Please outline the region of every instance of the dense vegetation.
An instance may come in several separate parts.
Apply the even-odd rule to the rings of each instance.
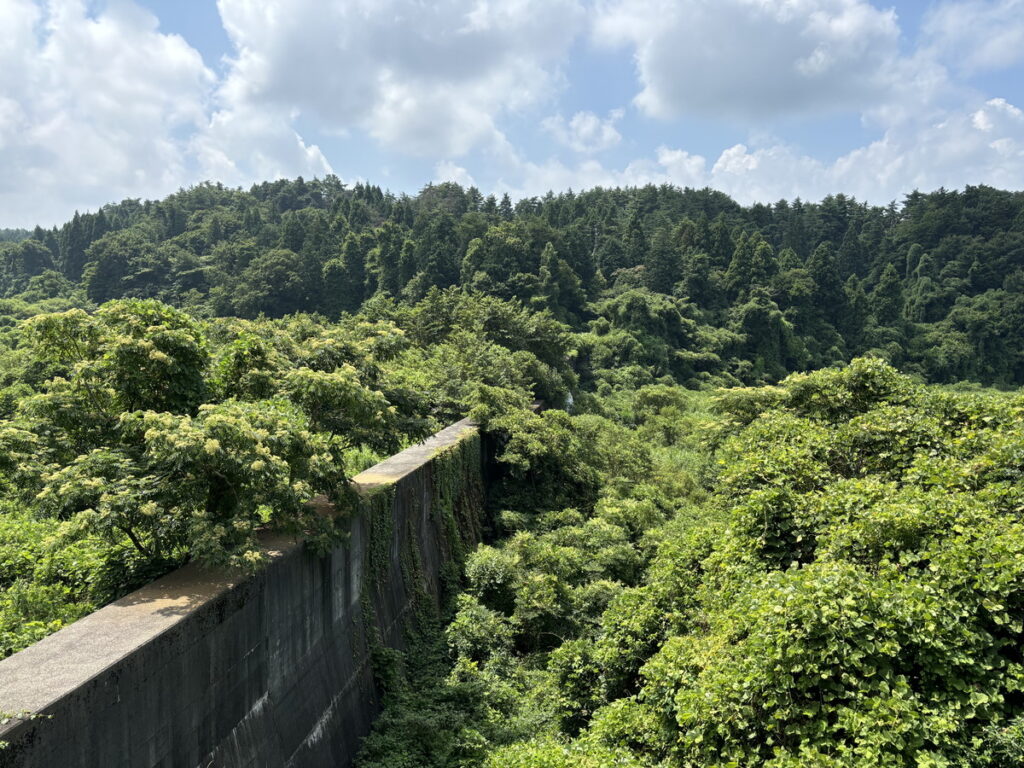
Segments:
[[[776,382],[790,372],[818,369],[868,352],[935,383],[969,379],[996,385],[1024,384],[1024,194],[979,187],[908,195],[901,204],[875,208],[838,194],[815,204],[798,201],[742,207],[721,193],[652,186],[634,189],[600,189],[520,200],[516,205],[449,183],[426,187],[415,197],[396,197],[362,183],[350,189],[333,178],[269,182],[245,191],[204,184],[153,203],[127,200],[0,247],[0,295],[30,302],[57,297],[98,304],[113,298],[156,298],[200,316],[278,317],[295,312],[318,312],[333,320],[378,295],[417,302],[433,287],[461,286],[549,311],[588,337],[579,352],[596,368],[643,366],[686,384]]]
[[[15,229],[0,229],[0,242],[7,242],[16,243],[29,238],[32,234],[31,230]]]
[[[539,394],[557,401],[564,398],[574,378],[562,355],[567,331],[561,324],[501,301],[449,292],[413,307],[379,306],[373,318],[363,315],[332,324],[311,315],[295,315],[283,320],[198,320],[163,303],[137,299],[110,301],[91,314],[79,309],[34,314],[0,332],[0,658],[189,558],[244,568],[259,562],[258,532],[267,527],[304,534],[315,545],[335,541],[331,522],[311,513],[305,503],[318,492],[345,504],[346,477],[462,415],[477,401],[476,391],[486,384],[526,399]]]
[[[496,768],[817,768],[821,766],[990,767],[1024,765],[1024,403],[1014,388],[1024,384],[1024,195],[982,187],[909,195],[900,206],[870,207],[843,196],[743,208],[722,194],[668,187],[585,191],[511,203],[444,183],[407,198],[330,179],[269,182],[244,191],[204,184],[157,202],[123,201],[50,230],[0,232],[0,658],[189,558],[246,569],[259,564],[259,534],[270,527],[301,534],[317,547],[337,541],[330,521],[311,514],[305,502],[321,493],[344,505],[351,474],[470,411],[498,442],[503,474],[490,495],[491,539],[468,555],[443,615],[417,615],[409,652],[375,654],[388,706],[360,756],[361,768],[454,766]]]
[[[777,387],[729,390],[713,397],[659,384],[588,400],[583,414],[509,415],[484,405],[477,412],[508,437],[504,459],[518,469],[502,499],[514,505],[499,514],[506,537],[471,554],[450,624],[421,643],[386,680],[390,704],[362,753],[362,768],[484,765],[490,768],[589,768],[654,766],[812,768],[823,766],[1014,766],[1024,761],[1024,397],[990,392],[956,392],[917,385],[879,360],[860,359],[844,369],[794,375]]]

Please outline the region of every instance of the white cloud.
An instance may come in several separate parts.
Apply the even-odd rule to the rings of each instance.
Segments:
[[[830,191],[822,182],[826,172],[817,160],[803,155],[785,144],[776,144],[751,150],[741,144],[725,150],[712,167],[709,185],[725,190],[743,202],[770,202],[783,198],[792,199],[798,196],[820,197]]]
[[[843,155],[833,163],[825,163],[800,152],[798,148],[777,142],[755,147],[738,144],[723,150],[714,162],[680,149],[659,146],[654,157],[634,160],[620,170],[607,168],[592,158],[571,167],[555,160],[539,164],[520,159],[509,165],[509,177],[520,180],[499,185],[520,198],[572,187],[663,184],[700,188],[707,186],[726,192],[743,204],[796,198],[819,199],[830,193],[843,192],[874,204],[885,204],[915,189],[928,190],[983,183],[1002,188],[1020,189],[1024,184],[1024,111],[1002,99],[993,99],[975,107],[952,112],[930,125],[893,128],[877,141]]]
[[[610,149],[619,143],[622,137],[615,125],[624,115],[624,110],[614,110],[604,119],[589,111],[576,112],[568,122],[560,115],[549,117],[542,121],[542,127],[560,143],[577,152],[584,153],[594,153]]]
[[[657,183],[719,188],[743,202],[847,192],[872,202],[886,202],[910,190],[978,183],[1024,188],[1024,113],[1004,99],[986,99],[955,84],[966,74],[1018,65],[1024,58],[1024,0],[947,0],[927,14],[919,49],[906,52],[895,14],[864,0],[443,0],[219,0],[218,4],[232,47],[219,80],[183,38],[161,32],[156,18],[130,0],[0,0],[0,227],[62,221],[74,211],[124,197],[157,197],[206,177],[241,186],[267,178],[326,175],[333,167],[312,136],[332,136],[343,154],[345,136],[371,137],[390,164],[415,153],[433,163],[435,178],[526,196],[570,188]],[[589,3],[592,40],[633,53],[637,78],[636,112],[557,111],[570,49],[586,24]],[[700,155],[676,139],[616,168],[595,159],[601,152],[620,151],[633,120],[693,114],[741,120],[752,131],[744,143]],[[834,109],[856,112],[878,138],[827,163],[769,134],[763,118],[824,113]],[[542,136],[577,153],[574,160],[546,159],[536,144],[531,155],[511,143],[505,128],[537,121]]]
[[[130,2],[112,2],[100,15],[90,17],[82,0],[51,0],[45,8],[27,0],[4,0],[0,5],[0,70],[4,73],[0,86],[0,203],[5,225],[49,224],[69,217],[75,208],[95,207],[98,203],[126,196],[163,195],[190,179],[184,142],[178,137],[201,124],[213,77],[197,52],[178,36],[159,33],[156,18]]]
[[[515,198],[544,195],[548,191],[559,192],[574,189],[578,190],[599,187],[627,186],[644,183],[657,171],[649,161],[639,160],[620,171],[606,168],[597,159],[587,159],[573,165],[567,165],[555,158],[541,163],[523,160],[496,184],[497,192],[507,192]]]
[[[647,115],[668,118],[690,113],[717,117],[756,118],[835,109],[860,110],[891,98],[916,76],[911,62],[899,56],[900,30],[893,10],[881,10],[864,0],[688,0],[599,0],[593,35],[600,44],[633,48],[641,89],[635,102]]]
[[[259,181],[298,176],[310,177],[323,176],[333,172],[331,165],[318,146],[309,144],[292,127],[288,114],[269,105],[262,108],[255,104],[241,103],[216,111],[203,129],[192,137],[189,148],[195,157],[198,167],[197,174],[199,178],[216,180],[229,185],[244,185]]]
[[[454,182],[464,187],[469,187],[476,186],[475,180],[466,169],[450,161],[441,161],[435,167],[435,182]]]
[[[878,129],[880,138],[827,163],[780,139],[763,138],[725,148],[714,159],[691,153],[683,147],[660,146],[652,157],[639,158],[620,168],[609,168],[592,159],[571,166],[553,159],[539,164],[516,158],[505,167],[504,186],[523,196],[571,186],[663,183],[720,189],[743,203],[799,197],[814,199],[840,191],[874,203],[885,203],[911,190],[985,183],[1008,188],[1024,187],[1024,113],[1004,99],[981,100],[956,87],[942,62],[936,29],[970,28],[965,12],[986,10],[983,21],[1007,27],[974,45],[965,37],[959,42],[988,67],[1011,62],[1020,52],[1015,29],[1024,24],[1024,14],[1009,12],[1024,8],[1024,0],[974,0],[943,6],[931,16],[928,43],[909,53],[900,52],[900,32],[894,11],[879,9],[864,0],[685,0],[599,0],[592,34],[599,43],[630,48],[634,53],[640,90],[634,101],[646,115],[668,118],[688,114],[736,118],[753,128],[761,118],[805,112],[819,115],[835,108],[860,112],[863,122]],[[564,143],[569,143],[571,124],[555,118],[544,126]]]
[[[850,152],[835,164],[829,179],[834,189],[849,190],[863,198],[878,201],[882,197],[893,199],[913,189],[930,190],[940,187],[955,188],[967,184],[983,183],[1002,188],[1019,189],[1024,186],[1024,112],[1002,99],[992,99],[975,109],[968,108],[951,112],[939,120],[924,126],[906,126],[892,129],[881,139],[865,147]]]
[[[699,155],[695,155],[680,149],[672,149],[662,146],[657,149],[657,163],[663,168],[667,178],[673,180],[670,182],[682,187],[702,187],[707,185],[706,159]]]
[[[327,3],[320,0],[219,0],[218,4],[225,27],[237,50],[221,96],[227,110],[258,104],[317,117],[327,129],[360,128],[390,149],[436,157],[456,157],[501,140],[496,118],[530,107],[551,96],[562,82],[559,69],[584,15],[579,0],[444,0],[434,3],[411,3],[398,0],[357,0]]]
[[[944,2],[929,13],[924,24],[925,38],[938,54],[955,68],[971,72],[1003,69],[1024,60],[1024,0],[958,0]]]

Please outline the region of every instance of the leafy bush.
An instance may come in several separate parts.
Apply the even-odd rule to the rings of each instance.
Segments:
[[[466,414],[484,385],[499,387],[521,411],[537,392],[564,393],[574,379],[558,346],[568,331],[548,315],[495,299],[479,300],[455,292],[433,297],[426,305],[445,305],[445,327],[426,333],[429,310],[413,307],[378,307],[376,312],[330,324],[320,317],[297,315],[279,320],[200,320],[151,298],[110,301],[93,312],[82,309],[37,313],[20,305],[0,341],[0,531],[11,534],[0,548],[0,656],[10,652],[189,559],[222,566],[252,568],[262,561],[260,534],[267,529],[290,532],[321,548],[338,542],[336,522],[315,513],[306,503],[321,493],[345,508],[348,475],[428,434],[449,419]],[[577,470],[585,482],[593,482],[581,458]]]

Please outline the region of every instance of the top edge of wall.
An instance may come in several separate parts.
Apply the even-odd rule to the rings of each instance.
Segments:
[[[0,717],[12,716],[7,723],[0,722],[0,740],[25,722],[19,715],[41,713],[131,655],[134,651],[152,641],[249,580],[253,575],[203,567],[195,563],[188,564],[105,606],[22,650],[0,661]],[[376,489],[394,484],[427,464],[441,452],[479,431],[477,425],[469,419],[463,419],[355,476],[352,481],[360,493],[371,493]],[[299,540],[281,534],[267,533],[260,538],[269,565],[302,546]],[[322,496],[310,502],[333,512],[333,506]]]
[[[418,443],[386,459],[352,478],[352,482],[359,491],[371,491],[381,486],[395,483],[433,459],[438,453],[457,444],[466,437],[478,432],[478,424],[467,418],[453,424]]]

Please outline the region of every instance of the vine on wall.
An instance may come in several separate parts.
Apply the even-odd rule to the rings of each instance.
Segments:
[[[455,444],[439,449],[421,469],[428,485],[429,514],[440,549],[439,595],[430,595],[416,523],[419,518],[421,499],[418,493],[406,498],[398,494],[398,483],[376,488],[359,498],[357,512],[367,520],[367,565],[361,588],[361,605],[364,634],[377,682],[386,692],[400,684],[402,657],[401,651],[385,646],[380,618],[375,607],[387,584],[391,563],[391,547],[396,535],[395,521],[404,528],[397,532],[400,543],[400,570],[405,598],[403,629],[406,645],[412,648],[425,637],[435,634],[441,617],[439,607],[447,603],[460,589],[464,560],[472,546],[481,540],[484,527],[483,506],[482,448],[480,434],[471,431]],[[405,510],[397,510],[396,505],[407,505]]]

